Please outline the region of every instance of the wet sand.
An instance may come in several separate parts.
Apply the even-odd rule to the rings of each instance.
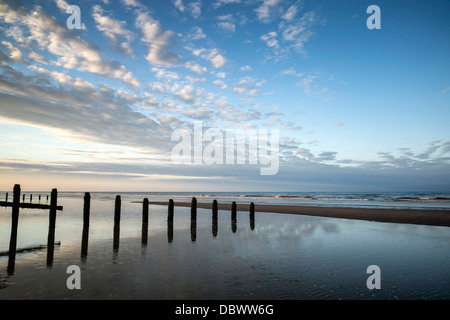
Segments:
[[[396,223],[414,224],[436,226],[443,226],[450,227],[450,210],[425,210],[403,209],[358,208],[330,207],[299,206],[279,205],[261,205],[255,204],[255,212],[265,212],[285,214],[292,214],[325,217],[351,219]],[[231,210],[231,203],[218,203],[218,210]],[[249,211],[249,204],[237,204],[237,211]],[[197,208],[211,209],[211,203],[197,203]],[[183,207],[189,207],[192,205],[187,202],[177,202],[175,201],[173,205]],[[167,202],[150,202],[150,204],[157,205],[167,205]]]

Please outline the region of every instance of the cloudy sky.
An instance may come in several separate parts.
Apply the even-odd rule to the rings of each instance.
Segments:
[[[450,2],[445,0],[418,1],[310,0],[79,0],[17,1],[0,0],[0,190],[11,190],[16,182],[25,190],[46,190],[54,187],[66,191],[325,191],[450,190],[450,25],[448,21]],[[178,141],[171,141],[172,132],[179,129],[193,130],[195,122],[220,131],[242,129],[279,130],[279,171],[274,175],[260,175],[261,164],[173,164],[171,152]],[[367,29],[366,22],[371,14],[365,11],[374,3],[381,9],[381,29]],[[78,5],[81,14],[80,29],[68,29],[68,5]]]

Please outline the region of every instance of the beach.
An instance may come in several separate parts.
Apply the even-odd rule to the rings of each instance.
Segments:
[[[350,219],[384,222],[412,224],[436,226],[443,226],[450,227],[450,212],[447,210],[426,210],[404,209],[369,208],[347,207],[330,207],[308,206],[282,205],[255,204],[255,212],[265,212],[285,214],[291,214],[324,217]],[[218,203],[218,210],[231,210],[231,203]],[[237,204],[237,211],[249,211],[249,204]],[[174,202],[174,206],[185,207],[190,207],[192,203],[184,202]],[[197,203],[198,208],[210,209],[212,204],[210,203]],[[149,204],[158,205],[167,205],[167,202],[154,201]]]

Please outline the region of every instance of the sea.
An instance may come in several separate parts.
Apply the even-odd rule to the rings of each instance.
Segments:
[[[177,301],[226,300],[277,300],[450,300],[450,231],[449,227],[404,224],[259,212],[238,211],[235,218],[229,210],[219,210],[216,217],[207,209],[198,209],[194,220],[189,207],[175,207],[173,218],[170,222],[167,204],[149,206],[148,226],[144,229],[142,200],[188,202],[194,197],[200,202],[247,203],[347,207],[371,207],[393,209],[404,208],[450,210],[450,192],[444,192],[269,192],[91,192],[90,219],[88,227],[83,226],[84,192],[59,192],[58,203],[64,209],[56,213],[55,246],[49,246],[49,211],[44,209],[20,209],[16,252],[13,260],[9,254],[11,227],[11,207],[0,207],[0,300],[173,300]],[[46,204],[48,192],[23,192],[25,201]],[[115,228],[114,221],[116,195],[121,195],[120,228]],[[74,266],[79,268],[78,279],[70,276]],[[79,281],[79,288],[73,288],[69,283]],[[5,201],[6,192],[0,192],[0,200]],[[378,282],[379,289],[369,285],[373,281]],[[374,265],[381,273],[371,274]],[[12,201],[12,190],[8,195],[8,201]]]
[[[124,199],[132,201],[141,201],[145,198],[148,198],[150,202],[155,201],[167,201],[170,199],[180,202],[191,202],[192,197],[196,197],[198,202],[211,202],[216,199],[219,202],[229,203],[233,202],[245,204],[249,203],[273,205],[288,205],[338,207],[353,207],[370,208],[440,210],[450,210],[450,191],[446,192],[94,192],[90,195],[99,199],[114,199],[118,194]],[[84,196],[84,192],[61,192],[60,196],[71,198],[79,198]],[[49,192],[25,192],[25,201],[29,201],[29,194],[33,195],[36,203],[36,196],[41,194],[41,199],[45,199]],[[0,195],[0,199],[4,199],[6,194],[3,191]]]

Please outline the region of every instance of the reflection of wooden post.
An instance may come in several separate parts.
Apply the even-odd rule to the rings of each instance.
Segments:
[[[217,236],[218,228],[218,205],[217,200],[214,200],[212,204],[212,231],[213,237],[215,237]]]
[[[142,221],[142,239],[141,241],[143,245],[146,245],[148,240],[148,225],[149,207],[149,203],[148,198],[145,198],[143,201]]]
[[[7,271],[8,274],[11,275],[14,273],[15,260],[17,241],[17,234],[19,214],[20,196],[21,188],[20,190],[20,185],[16,184],[14,187],[13,195],[12,218],[11,233],[10,238],[9,253],[9,257]]]
[[[119,248],[120,228],[120,224],[121,206],[121,199],[120,195],[117,195],[115,201],[114,220],[114,229],[113,246],[114,250]]]
[[[237,228],[237,206],[235,201],[232,202],[231,213],[231,222],[232,232],[235,233]]]
[[[255,206],[253,202],[250,205],[250,216],[249,214],[250,222],[250,226],[251,230],[254,230],[255,226]]]
[[[191,241],[194,242],[196,241],[196,237],[197,221],[197,201],[195,197],[193,197],[191,203]]]
[[[51,267],[53,262],[55,237],[56,218],[57,204],[57,189],[52,189],[50,202],[49,223],[49,229],[47,245],[47,267]]]

